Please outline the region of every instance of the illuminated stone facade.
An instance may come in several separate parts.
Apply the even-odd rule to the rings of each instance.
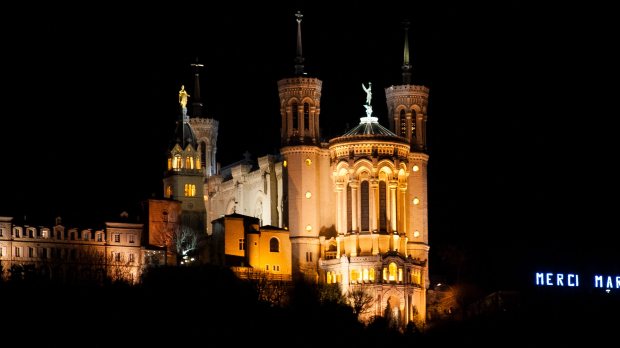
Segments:
[[[425,86],[411,85],[411,67],[408,61],[408,43],[405,41],[405,61],[403,65],[403,84],[385,88],[390,128],[382,127],[372,113],[370,84],[363,89],[367,92],[366,116],[360,118],[360,124],[341,136],[326,141],[321,138],[319,123],[321,108],[322,81],[304,74],[301,53],[301,35],[298,31],[296,76],[279,80],[277,84],[280,101],[281,143],[280,157],[260,157],[256,167],[248,159],[228,166],[207,180],[204,191],[210,221],[216,219],[211,232],[220,245],[214,252],[215,261],[226,264],[224,257],[239,257],[244,266],[264,270],[273,260],[265,261],[250,250],[239,250],[241,238],[250,247],[249,239],[264,233],[262,225],[274,225],[283,229],[290,240],[290,264],[292,277],[330,284],[339,284],[344,294],[361,289],[374,299],[373,307],[361,316],[364,320],[376,315],[385,316],[402,326],[412,322],[426,321],[426,292],[429,282],[428,256],[429,252],[428,233],[426,126],[429,89]],[[255,227],[241,222],[231,222],[237,213],[256,217]],[[259,238],[257,247],[266,248]],[[298,30],[302,21],[298,16]]]
[[[99,230],[70,228],[66,228],[58,222],[52,227],[20,226],[12,223],[13,217],[0,217],[0,260],[2,267],[2,276],[7,277],[14,268],[23,269],[30,266],[34,267],[33,271],[53,279],[68,281],[76,280],[101,281],[107,276],[115,280],[121,279],[132,282],[138,282],[145,262],[145,256],[147,252],[141,243],[143,228],[142,224],[119,222],[106,222],[105,229]]]

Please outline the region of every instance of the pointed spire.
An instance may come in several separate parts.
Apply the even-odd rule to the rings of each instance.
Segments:
[[[408,38],[408,30],[410,24],[408,20],[404,20],[402,24],[405,31],[404,51],[403,60],[403,64],[401,68],[402,70],[403,84],[411,84],[411,74],[412,66],[410,63],[409,45]]]
[[[200,85],[199,76],[200,70],[205,66],[199,63],[198,57],[196,57],[196,62],[191,64],[194,71],[194,86],[192,108],[192,117],[202,117],[202,109],[203,105],[201,101]]]
[[[297,23],[297,45],[296,49],[295,68],[295,75],[304,75],[304,66],[303,64],[304,60],[302,52],[302,47],[301,26],[301,22],[304,15],[299,11],[295,14]]]

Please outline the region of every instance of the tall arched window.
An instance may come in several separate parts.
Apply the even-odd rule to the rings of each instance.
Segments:
[[[391,281],[396,281],[397,277],[397,265],[393,262],[389,264],[389,269],[388,267],[389,273],[388,280]]]
[[[182,166],[182,159],[180,155],[178,154],[176,154],[175,156],[174,154],[173,169],[178,170],[180,170]]]
[[[308,103],[304,103],[304,111],[303,109],[304,115],[304,129],[307,130],[309,129],[309,105]]]
[[[270,240],[269,244],[270,248],[270,252],[279,252],[279,241],[277,238],[273,237]]]
[[[406,114],[404,109],[400,111],[400,136],[406,137],[407,135],[406,118]]]
[[[415,138],[416,138],[416,124],[417,120],[416,111],[414,110],[412,110],[412,114],[411,129],[412,139]]]
[[[200,149],[201,155],[200,153],[201,159],[201,163],[205,165],[207,164],[206,159],[206,144],[203,140],[200,144]]]
[[[369,182],[365,180],[361,182],[360,188],[361,212],[360,211],[361,217],[361,221],[360,226],[362,231],[369,231],[370,227],[369,226]]]
[[[347,184],[347,189],[346,194],[347,194],[346,198],[346,202],[347,208],[346,206],[347,212],[347,232],[350,232],[352,229],[352,208],[351,203],[352,205],[352,199],[351,186]]]
[[[294,102],[292,105],[292,113],[293,125],[293,129],[299,129],[298,120],[299,122],[298,115],[298,106],[297,102]]]
[[[379,184],[379,229],[382,231],[387,231],[386,207],[386,182],[384,181],[380,181]]]

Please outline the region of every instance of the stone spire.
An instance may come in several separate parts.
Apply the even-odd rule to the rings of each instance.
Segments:
[[[297,24],[297,43],[296,47],[295,70],[295,75],[304,75],[304,66],[303,64],[304,60],[302,52],[302,46],[301,25],[303,14],[298,10],[296,14],[295,13]]]
[[[408,38],[409,21],[405,20],[403,23],[403,28],[405,32],[404,47],[403,61],[402,70],[403,84],[407,85],[411,83],[411,74],[412,66],[410,63],[409,45]]]
[[[194,89],[193,93],[192,112],[192,117],[202,117],[202,109],[203,105],[201,101],[200,83],[199,79],[199,75],[200,71],[205,65],[199,63],[198,59],[197,57],[195,63],[192,63],[191,65],[194,71]]]

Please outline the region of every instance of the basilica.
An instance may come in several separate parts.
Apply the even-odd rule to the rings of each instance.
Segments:
[[[248,157],[238,162],[221,165],[216,161],[218,121],[205,115],[200,95],[200,64],[195,63],[194,86],[189,99],[184,86],[179,93],[180,109],[174,144],[169,150],[163,188],[164,197],[180,202],[182,224],[205,233],[211,241],[203,260],[232,267],[241,274],[245,271],[260,271],[279,278],[302,279],[327,284],[339,284],[343,294],[361,290],[373,298],[372,307],[361,317],[386,316],[403,325],[413,321],[426,321],[426,291],[429,285],[428,242],[427,177],[426,125],[429,88],[412,83],[408,36],[405,28],[401,84],[384,87],[387,105],[389,125],[380,125],[372,109],[373,84],[361,84],[366,93],[365,114],[359,116],[359,124],[341,135],[326,141],[321,137],[320,128],[322,81],[305,73],[302,51],[302,15],[297,13],[297,41],[294,74],[277,81],[281,123],[279,155],[264,155],[253,161]]]

